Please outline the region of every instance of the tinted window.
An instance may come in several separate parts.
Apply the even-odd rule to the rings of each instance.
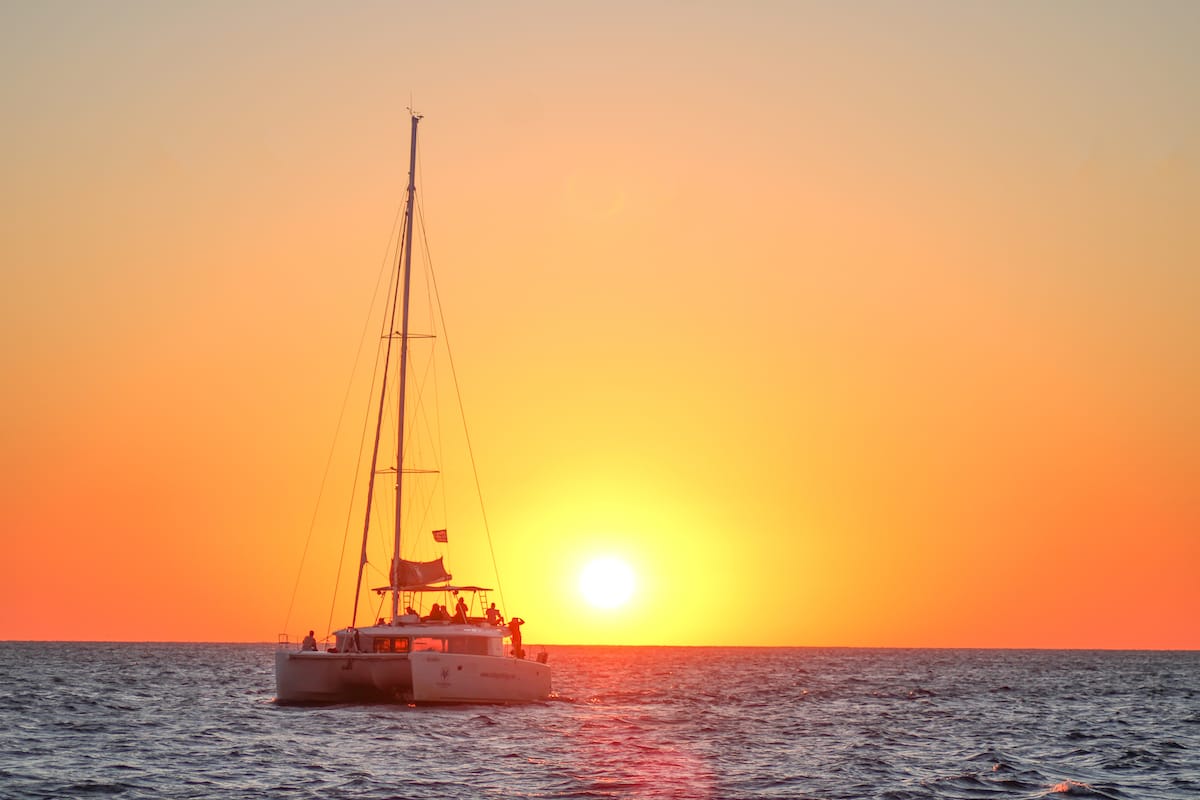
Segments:
[[[448,640],[450,653],[456,653],[480,655],[488,655],[488,650],[487,639],[479,637],[456,637]]]
[[[446,652],[446,640],[441,638],[421,637],[414,637],[412,641],[412,651],[427,651]]]

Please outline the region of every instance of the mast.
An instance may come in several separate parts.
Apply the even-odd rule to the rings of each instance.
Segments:
[[[395,513],[392,570],[392,620],[398,616],[400,595],[401,527],[404,440],[405,436],[405,411],[409,324],[409,306],[411,263],[413,244],[413,230],[417,136],[418,124],[422,117],[411,111],[410,165],[405,220],[403,274],[403,292],[399,378],[398,423],[396,458],[396,480]]]

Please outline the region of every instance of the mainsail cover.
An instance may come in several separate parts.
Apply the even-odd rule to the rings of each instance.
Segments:
[[[443,582],[450,580],[453,576],[444,569],[443,560],[440,556],[435,561],[423,562],[404,560],[399,560],[399,581],[393,567],[390,578],[392,586],[398,588],[411,587]]]

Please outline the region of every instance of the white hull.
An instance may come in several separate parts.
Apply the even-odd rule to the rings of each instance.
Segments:
[[[550,692],[550,668],[545,664],[500,656],[419,652],[405,654],[302,652],[279,650],[276,654],[276,702],[300,704],[356,702],[478,703],[509,703],[534,701],[546,698]]]
[[[487,702],[492,703],[527,702],[545,699],[551,691],[551,670],[543,663],[503,657],[427,652],[417,652],[409,655],[414,702],[448,703],[463,702]]]

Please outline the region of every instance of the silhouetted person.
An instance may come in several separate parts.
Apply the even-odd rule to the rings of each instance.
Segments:
[[[314,631],[310,630],[302,642],[301,651],[317,651],[317,643],[315,639]]]
[[[523,659],[524,653],[521,646],[522,642],[520,627],[524,624],[524,620],[518,617],[513,617],[508,624],[511,637],[512,650],[511,651],[513,656],[519,659]]]
[[[486,611],[486,616],[487,622],[491,625],[499,625],[503,623],[503,617],[493,602]]]
[[[428,616],[422,618],[422,621],[429,622],[448,621],[450,617],[447,611],[440,604],[434,603]]]
[[[464,601],[462,597],[459,597],[456,604],[454,617],[452,621],[456,623],[465,624],[467,623],[468,606]]]

